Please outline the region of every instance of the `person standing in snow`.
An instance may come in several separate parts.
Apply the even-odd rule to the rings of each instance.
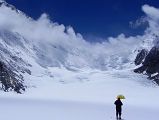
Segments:
[[[114,103],[116,106],[116,117],[117,119],[121,119],[122,110],[122,106],[123,104],[120,99],[119,97]]]

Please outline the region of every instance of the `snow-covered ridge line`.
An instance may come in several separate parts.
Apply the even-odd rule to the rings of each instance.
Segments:
[[[0,7],[3,7],[1,6],[9,8],[17,13],[25,16],[30,19],[32,19],[23,12],[19,10],[14,6],[8,3],[4,0],[0,0]]]
[[[13,6],[5,2],[1,2],[0,13],[0,50],[0,56],[7,67],[12,68],[12,71],[14,71],[20,76],[24,77],[24,80],[29,80],[26,82],[33,80],[38,76],[44,76],[48,79],[52,79],[56,74],[48,69],[57,67],[62,69],[66,69],[70,71],[78,72],[78,70],[84,69],[96,69],[106,71],[129,69],[135,68],[134,63],[133,63],[137,53],[137,50],[144,47],[150,49],[152,45],[148,44],[148,43],[153,41],[151,32],[146,32],[145,30],[145,35],[141,36],[127,37],[123,34],[121,34],[116,37],[111,37],[107,39],[101,43],[89,43],[83,38],[81,34],[75,32],[72,27],[66,27],[62,24],[56,23],[50,20],[47,14],[43,14],[36,20],[30,19],[24,14]]]
[[[5,19],[0,20],[0,26],[2,26],[2,28],[8,27],[10,31],[18,33],[28,41],[33,41],[34,45],[31,46],[36,46],[34,50],[36,52],[37,56],[39,59],[37,60],[40,65],[51,67],[50,66],[57,67],[56,66],[60,67],[61,65],[67,67],[67,68],[71,67],[75,67],[82,68],[86,67],[105,70],[110,69],[122,69],[133,60],[132,59],[133,54],[132,52],[136,47],[137,49],[137,45],[134,41],[134,39],[139,42],[140,37],[132,37],[128,38],[123,35],[124,34],[119,35],[117,39],[115,38],[110,38],[106,41],[100,44],[99,43],[93,44],[90,43],[83,39],[82,35],[78,34],[76,34],[72,27],[65,27],[64,25],[60,25],[51,21],[50,20],[46,14],[42,14],[40,18],[37,20],[31,20],[26,17],[26,15],[18,15],[22,13],[14,7],[10,7],[12,8],[11,10],[5,9],[1,9],[3,13],[0,12],[0,16]],[[124,51],[119,48],[121,47],[128,50]],[[132,47],[132,48],[127,47],[130,43]],[[13,13],[14,10],[17,11],[18,14]],[[11,18],[15,18],[15,20],[11,20]],[[42,56],[46,59],[42,59],[41,57]]]
[[[0,6],[5,6],[12,9],[13,10],[15,10],[18,14],[20,11],[16,9],[13,5],[7,3],[6,1],[2,0],[0,2]]]

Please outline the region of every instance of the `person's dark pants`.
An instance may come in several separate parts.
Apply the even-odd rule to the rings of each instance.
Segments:
[[[119,119],[117,118],[121,119],[121,109],[116,109],[116,118]]]

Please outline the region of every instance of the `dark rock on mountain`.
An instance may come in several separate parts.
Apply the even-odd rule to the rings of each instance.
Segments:
[[[23,74],[27,73],[27,74],[31,75],[31,71],[28,69],[33,66],[32,65],[28,63],[22,55],[20,55],[21,51],[23,51],[23,49],[26,53],[29,52],[25,46],[26,42],[24,38],[22,38],[19,34],[9,31],[1,29],[0,32],[0,37],[1,41],[0,46],[0,81],[2,85],[1,90],[8,91],[14,91],[18,93],[20,93],[23,91],[25,91],[26,86],[24,85]],[[18,52],[17,51],[18,49],[22,50]]]
[[[154,76],[149,78],[150,80],[154,80],[159,86],[159,74],[158,74]]]
[[[148,78],[153,79],[158,85],[159,83],[159,74],[156,74],[158,75],[152,77],[152,74],[157,73],[159,73],[159,48],[155,46],[149,51],[149,52],[147,55],[145,50],[144,50],[137,54],[137,56],[135,60],[135,65],[140,65],[142,63],[142,64],[143,65],[138,68],[134,70],[134,72],[139,73],[141,73],[146,72],[146,73],[148,76]],[[140,62],[144,59],[145,56],[145,60],[142,62]]]
[[[21,93],[21,91],[25,91],[25,86],[23,84],[23,78],[22,76],[17,74],[17,73],[10,70],[4,63],[0,62],[0,81],[2,85],[1,89],[5,91],[5,92],[13,90],[18,93]]]
[[[136,57],[135,61],[135,65],[140,65],[143,61],[147,55],[148,54],[148,50],[144,49],[143,49],[140,51],[139,52]]]

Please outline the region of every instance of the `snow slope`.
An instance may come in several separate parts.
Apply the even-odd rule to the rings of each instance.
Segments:
[[[159,100],[158,93],[159,88],[153,83],[147,80],[141,75],[137,75],[130,70],[117,71],[119,70],[112,71],[86,70],[81,70],[76,72],[72,72],[65,69],[53,68],[52,71],[56,72],[56,79],[51,79],[45,80],[46,77],[37,79],[35,83],[38,86],[35,88],[30,88],[25,94],[19,95],[12,93],[5,93],[1,92],[0,103],[2,109],[0,109],[1,113],[6,109],[10,115],[2,114],[0,118],[6,118],[8,120],[14,117],[15,120],[19,120],[23,117],[23,120],[31,120],[35,119],[40,120],[44,119],[51,120],[96,120],[115,120],[115,109],[114,102],[117,94],[123,94],[127,97],[123,102],[123,118],[131,120],[158,120],[158,116],[159,104],[157,104]],[[66,80],[66,82],[63,81]]]
[[[16,38],[19,38],[16,45],[14,47],[9,44],[8,46],[12,48],[8,50],[12,52],[11,53],[19,51],[23,53],[27,53],[27,57],[23,58],[23,54],[13,54],[19,57],[25,61],[29,61],[33,67],[37,64],[45,69],[48,67],[59,67],[63,66],[69,69],[76,68],[83,68],[87,67],[88,68],[105,70],[112,69],[122,69],[126,67],[125,64],[129,64],[133,61],[134,55],[134,50],[138,49],[138,47],[142,44],[142,40],[146,37],[144,36],[126,37],[123,33],[116,38],[111,37],[100,43],[89,43],[83,38],[81,34],[75,32],[72,27],[65,27],[62,23],[61,25],[57,23],[50,20],[47,14],[43,14],[36,20],[29,17],[22,12],[21,12],[13,6],[5,2],[1,2],[0,11],[0,31],[6,31],[10,34],[7,38],[8,34],[0,35],[3,44],[11,43],[17,40]],[[34,69],[26,67],[32,71]],[[24,44],[18,44],[22,42]],[[127,46],[131,45],[131,47]],[[18,65],[18,63],[15,64]]]
[[[106,40],[102,43],[90,43],[84,40],[82,36],[74,31],[72,27],[66,27],[57,23],[50,21],[46,14],[42,14],[39,19],[35,20],[26,16],[26,15],[7,3],[1,1],[0,14],[0,57],[7,65],[11,64],[15,70],[24,77],[25,83],[28,87],[25,93],[18,95],[14,92],[4,93],[2,90],[0,93],[1,119],[10,120],[10,119],[19,120],[44,120],[42,119],[51,120],[111,120],[115,119],[114,115],[115,111],[114,102],[117,94],[124,94],[127,99],[122,102],[124,103],[123,110],[123,118],[130,120],[158,120],[158,115],[159,105],[157,104],[159,100],[158,93],[158,86],[152,81],[147,80],[146,76],[133,73],[134,66],[133,62],[138,49],[146,48],[150,50],[153,45],[153,33],[157,31],[159,27],[154,23],[158,18],[153,19],[151,11],[152,7],[147,5],[143,7],[143,11],[147,14],[150,25],[143,36],[126,37],[125,35],[121,34],[115,38],[111,37]],[[155,8],[155,12],[159,10]]]

